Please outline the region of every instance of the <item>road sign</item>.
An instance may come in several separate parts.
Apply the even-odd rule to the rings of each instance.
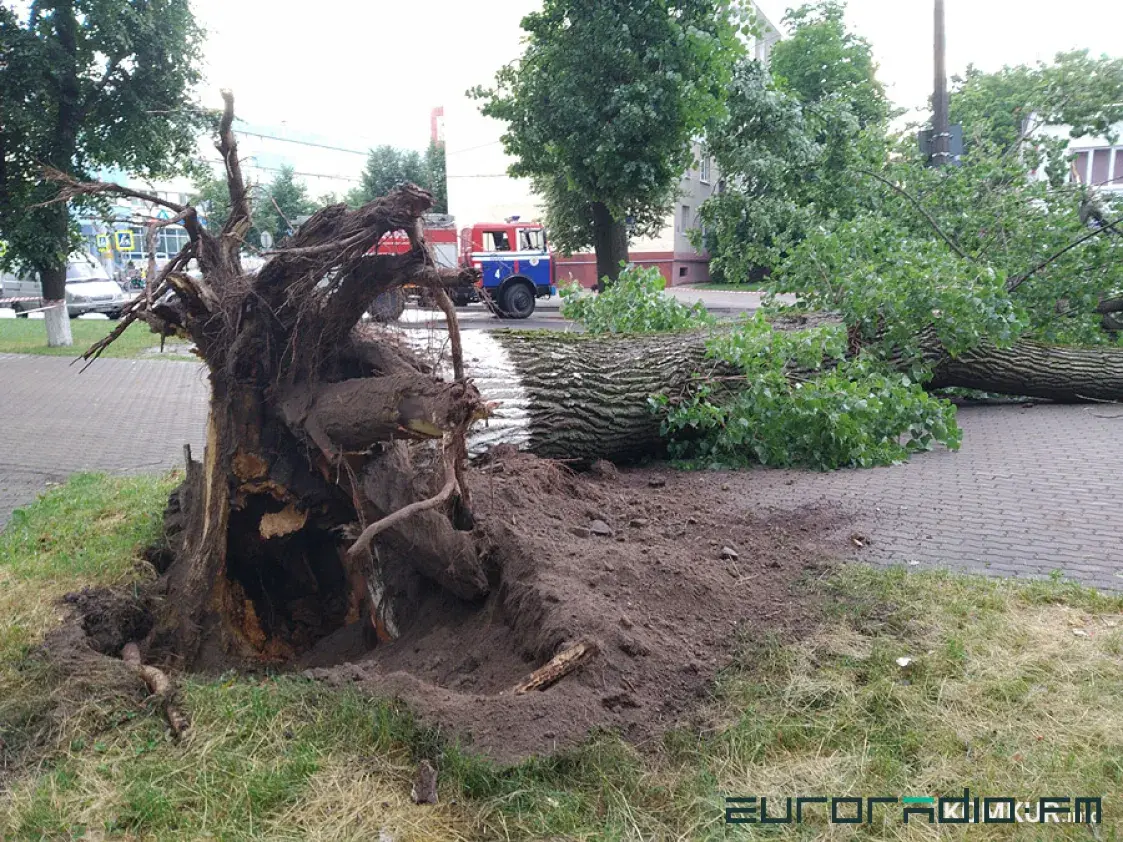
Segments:
[[[97,249],[101,253],[107,254],[111,252],[111,248],[109,236],[106,234],[100,234],[96,236]]]
[[[121,252],[130,252],[134,250],[134,242],[133,231],[115,231],[115,241],[117,250]]]

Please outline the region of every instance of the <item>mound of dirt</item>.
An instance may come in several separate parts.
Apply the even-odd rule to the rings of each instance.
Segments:
[[[509,448],[497,448],[470,472],[477,541],[490,549],[486,561],[492,591],[482,603],[465,602],[434,586],[421,596],[415,616],[402,618],[403,636],[370,649],[358,621],[324,638],[287,667],[332,684],[355,684],[373,695],[400,697],[427,723],[437,726],[475,751],[505,763],[580,743],[593,728],[612,729],[640,743],[675,724],[706,695],[718,671],[729,663],[740,641],[765,634],[796,637],[817,622],[813,591],[799,580],[853,554],[849,512],[821,506],[761,510],[753,503],[753,473],[677,472],[663,467],[621,470],[602,462],[585,475]],[[76,665],[117,659],[125,643],[143,638],[151,626],[152,596],[101,588],[68,595],[75,619],[47,642],[57,659]],[[557,654],[580,641],[596,649],[575,671],[543,690],[518,694],[515,688]],[[177,501],[174,495],[168,514],[174,522]],[[135,689],[136,677],[122,673]]]
[[[607,464],[579,476],[558,465],[507,449],[472,471],[473,511],[493,550],[488,564],[498,584],[481,607],[435,592],[404,625],[403,637],[366,652],[358,628],[348,627],[322,641],[296,664],[307,676],[336,684],[353,682],[373,694],[400,696],[427,721],[455,735],[474,750],[500,761],[511,761],[581,742],[592,728],[612,728],[631,740],[642,740],[674,724],[708,690],[717,672],[728,663],[740,639],[766,633],[796,635],[815,621],[808,588],[796,586],[801,577],[853,552],[847,513],[823,508],[760,511],[753,509],[752,474],[681,473],[661,468],[620,471]],[[598,652],[574,672],[546,690],[517,694],[512,689],[564,648],[579,641],[594,643]]]

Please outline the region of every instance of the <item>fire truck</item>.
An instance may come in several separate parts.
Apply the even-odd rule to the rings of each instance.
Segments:
[[[554,261],[548,249],[544,229],[538,222],[522,222],[516,215],[501,223],[477,223],[457,233],[453,217],[441,214],[427,214],[423,220],[424,235],[438,266],[450,269],[474,267],[480,275],[475,285],[467,285],[449,290],[450,297],[458,307],[482,300],[500,318],[525,319],[534,313],[537,298],[547,298],[556,294]],[[417,290],[406,290],[405,294],[395,292],[381,296],[372,306],[370,315],[379,320],[396,320],[403,312],[406,294],[417,294]],[[399,254],[408,252],[410,245],[404,231],[388,232],[369,254]]]

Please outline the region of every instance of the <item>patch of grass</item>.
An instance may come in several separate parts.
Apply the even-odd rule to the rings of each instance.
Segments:
[[[933,838],[934,827],[891,819],[849,828],[829,827],[814,808],[803,826],[724,825],[724,796],[919,796],[959,794],[1034,796],[1103,796],[1106,840],[1118,818],[1123,770],[1123,600],[1058,580],[1024,583],[850,566],[821,584],[824,619],[818,630],[799,641],[768,637],[744,641],[738,658],[722,675],[697,727],[681,728],[639,748],[608,734],[594,734],[581,748],[500,769],[417,724],[401,706],[292,676],[187,678],[181,691],[194,725],[183,743],[171,743],[158,711],[137,698],[116,700],[98,729],[81,719],[68,720],[54,752],[11,784],[0,800],[0,838],[90,838],[371,840],[384,830],[395,840],[524,839],[608,840],[701,839]],[[46,603],[23,645],[49,627],[51,595],[89,581],[120,581],[129,575],[137,541],[150,537],[169,480],[152,481],[147,492],[125,480],[82,477],[29,508],[16,532],[0,539],[2,584],[27,583],[21,601]],[[441,805],[418,808],[407,797],[417,758],[433,758],[440,768]],[[82,539],[89,555],[61,557],[70,544],[58,520],[84,511]],[[23,677],[25,695],[44,681],[13,649],[2,648],[9,672]],[[1091,839],[1087,827],[1055,825],[1038,837],[1033,826],[1020,827],[1028,839]],[[971,839],[1006,839],[1009,832],[994,825],[972,827]],[[90,500],[114,495],[124,519]],[[16,558],[23,552],[44,553],[39,566]],[[44,533],[50,550],[37,549]]]
[[[70,321],[74,345],[63,348],[48,348],[44,324],[41,320],[25,319],[2,319],[0,323],[0,353],[15,353],[77,357],[95,342],[101,339],[114,329],[117,323],[102,320],[80,319]],[[157,359],[192,360],[197,359],[189,354],[158,353],[160,338],[143,323],[133,323],[106,350],[101,356],[115,358],[134,358],[141,357]],[[186,341],[173,338],[166,342],[182,346]]]

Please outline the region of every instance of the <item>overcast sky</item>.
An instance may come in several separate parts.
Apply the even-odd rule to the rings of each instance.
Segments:
[[[422,149],[428,141],[430,108],[459,96],[471,85],[488,82],[497,67],[519,55],[519,21],[539,0],[426,0],[412,4],[382,0],[318,0],[312,4],[268,0],[193,0],[198,18],[210,33],[206,48],[207,102],[216,103],[218,87],[234,89],[240,115],[255,122],[275,124],[332,137],[342,144],[364,147],[383,143]],[[948,74],[961,73],[969,62],[991,71],[1005,65],[1047,60],[1060,50],[1085,47],[1096,53],[1123,54],[1123,2],[1119,0],[1061,4],[1044,0],[947,0]],[[898,105],[909,108],[922,107],[932,87],[932,0],[849,0],[849,21],[854,30],[871,40],[883,82]],[[781,0],[760,0],[759,5],[778,25],[789,3]]]

